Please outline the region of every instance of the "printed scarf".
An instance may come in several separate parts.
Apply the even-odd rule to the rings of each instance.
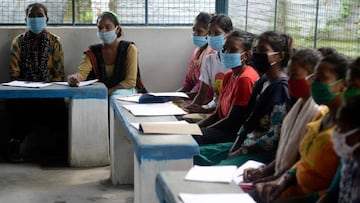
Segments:
[[[48,37],[48,32],[44,31],[41,35],[42,35],[39,41],[39,49],[35,51],[35,41],[31,32],[27,31],[24,36],[21,45],[20,68],[23,78],[27,81],[46,81],[47,71],[47,64],[49,56],[48,57],[49,49],[49,43],[50,41]]]

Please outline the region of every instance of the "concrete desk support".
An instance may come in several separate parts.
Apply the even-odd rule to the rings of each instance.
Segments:
[[[109,147],[108,124],[108,103],[107,88],[101,83],[96,83],[88,86],[78,87],[71,87],[60,85],[53,85],[42,88],[24,88],[16,87],[0,86],[0,99],[17,98],[65,98],[69,99],[69,153],[68,160],[71,167],[86,167],[103,166],[109,164]]]
[[[188,171],[163,171],[159,173],[156,179],[156,191],[158,198],[158,202],[165,203],[179,203],[183,202],[179,198],[179,193],[197,193],[201,194],[210,193],[243,193],[242,189],[233,182],[229,184],[219,183],[199,182],[193,181],[185,181],[184,179]]]
[[[134,203],[147,203],[158,202],[155,192],[155,179],[157,174],[163,170],[187,170],[191,168],[193,163],[193,157],[199,154],[199,148],[197,144],[190,135],[142,135],[134,128],[130,126],[130,122],[159,121],[172,121],[177,119],[173,116],[136,117],[121,106],[128,103],[117,100],[115,97],[111,97],[110,102],[111,109],[110,112],[110,141],[111,171],[111,177],[113,184],[125,184],[134,183]]]

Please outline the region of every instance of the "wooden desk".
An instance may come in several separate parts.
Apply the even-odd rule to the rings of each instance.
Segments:
[[[121,106],[130,103],[117,100],[113,95],[110,99],[110,146],[111,168],[111,179],[113,184],[129,184],[134,183],[134,203],[145,203],[158,202],[155,192],[155,179],[157,174],[163,170],[187,170],[191,168],[193,164],[193,157],[199,154],[199,149],[198,145],[190,135],[142,135],[134,128],[130,126],[130,122],[159,121],[172,121],[177,119],[173,116],[136,117]]]
[[[164,171],[160,172],[156,178],[156,191],[159,202],[164,203],[179,203],[183,202],[179,198],[179,193],[200,193],[198,194],[207,193],[243,193],[242,189],[233,182],[229,184],[219,183],[199,182],[193,181],[185,181],[184,179],[188,171],[188,170],[184,171]]]
[[[53,85],[42,88],[27,88],[3,86],[0,85],[0,99],[19,98],[65,98],[69,99],[69,150],[68,161],[70,166],[75,167],[86,167],[103,166],[109,164],[109,152],[108,119],[108,102],[107,89],[103,83],[96,83],[88,86],[78,87],[71,87],[60,85]]]

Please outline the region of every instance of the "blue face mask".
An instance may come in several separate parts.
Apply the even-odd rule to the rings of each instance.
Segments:
[[[223,47],[224,41],[225,40],[224,35],[219,35],[217,36],[213,36],[215,37],[209,36],[208,37],[208,43],[212,49],[216,50],[216,51],[220,52]]]
[[[46,17],[28,17],[27,20],[27,28],[32,32],[35,34],[38,34],[42,32],[46,26]]]
[[[226,53],[220,52],[221,61],[227,69],[230,69],[238,67],[242,65],[241,58],[241,54],[239,53]]]
[[[202,47],[207,44],[207,40],[206,36],[198,36],[192,35],[192,40],[194,45],[198,47]]]
[[[98,38],[104,42],[105,44],[109,44],[113,43],[116,39],[117,37],[117,33],[116,35],[115,28],[114,30],[106,32],[97,32],[97,34]]]

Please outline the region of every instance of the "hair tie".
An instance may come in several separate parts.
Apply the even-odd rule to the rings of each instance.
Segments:
[[[102,15],[107,13],[108,14],[112,15],[115,19],[117,22],[119,26],[120,24],[120,20],[118,16],[115,12],[111,11],[104,11],[102,14]]]

